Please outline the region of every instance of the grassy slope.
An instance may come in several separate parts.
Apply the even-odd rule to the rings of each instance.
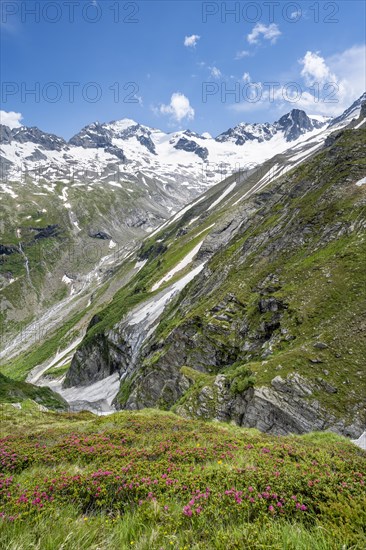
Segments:
[[[81,550],[136,548],[140,550],[181,549],[256,549],[265,548],[297,550],[363,549],[366,544],[366,496],[364,478],[365,453],[342,438],[327,433],[285,438],[273,437],[228,425],[184,420],[172,414],[148,410],[141,413],[120,413],[107,417],[97,418],[88,413],[68,414],[43,413],[28,407],[20,411],[1,405],[0,474],[0,546],[7,550],[26,548]]]
[[[29,399],[39,404],[51,409],[62,410],[66,408],[67,404],[59,395],[54,393],[48,388],[40,388],[28,383],[19,381],[15,381],[4,376],[0,372],[0,403],[15,403],[22,402]]]

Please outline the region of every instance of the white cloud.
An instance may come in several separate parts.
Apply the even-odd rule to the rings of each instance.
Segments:
[[[280,113],[296,108],[305,110],[309,114],[328,116],[338,116],[365,92],[366,56],[366,46],[358,46],[358,45],[324,59],[319,52],[308,51],[299,62],[302,67],[298,74],[292,75],[292,83],[281,82],[273,89],[260,82],[246,82],[242,85],[248,87],[247,99],[234,105],[229,105],[230,109],[240,112],[247,112],[266,109]],[[252,89],[254,93],[252,99],[249,94]]]
[[[305,82],[308,86],[312,86],[315,82],[319,83],[332,82],[336,82],[336,76],[332,74],[329,68],[326,63],[324,58],[319,55],[319,52],[315,52],[307,51],[304,57],[298,61],[303,65],[301,72],[301,76],[304,78]]]
[[[216,67],[215,66],[210,68],[211,70],[211,75],[213,78],[217,78],[217,79],[221,78],[222,74],[220,70]]]
[[[249,73],[248,72],[244,72],[243,76],[242,77],[242,81],[246,83],[252,82],[251,81],[251,77]]]
[[[366,45],[358,45],[350,48],[339,54],[332,55],[326,60],[332,72],[339,76],[346,84],[349,95],[355,99],[359,97],[365,90],[366,58]]]
[[[194,110],[191,106],[188,98],[184,94],[177,92],[172,94],[169,106],[164,104],[160,106],[160,113],[170,115],[175,120],[179,122],[185,118],[189,120],[193,119],[195,114]]]
[[[303,14],[302,9],[301,11],[301,7],[300,9],[293,11],[290,15],[290,19],[294,21],[298,21],[301,17]]]
[[[11,129],[20,127],[21,125],[20,121],[21,121],[23,117],[21,113],[14,112],[12,111],[8,112],[0,110],[0,123],[7,126],[11,128]]]
[[[240,50],[242,51],[238,51],[235,57],[235,60],[243,59],[244,58],[250,56],[250,52],[246,50]]]
[[[301,73],[307,85],[311,85],[320,92],[314,95],[308,92],[303,93],[299,102],[299,107],[315,114],[334,116],[339,115],[355,101],[365,90],[366,58],[366,45],[356,45],[340,53],[335,54],[327,58],[320,57],[319,52],[307,52],[300,62],[303,66]]]
[[[251,32],[247,36],[247,41],[251,44],[256,44],[260,42],[261,35],[266,40],[270,40],[271,44],[275,44],[279,36],[282,34],[277,24],[273,23],[267,26],[265,24],[258,22],[253,28]]]
[[[190,36],[185,36],[184,42],[184,46],[187,47],[195,47],[197,43],[200,38],[200,36],[194,34]]]

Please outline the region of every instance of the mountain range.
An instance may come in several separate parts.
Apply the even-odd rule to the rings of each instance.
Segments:
[[[365,93],[337,119],[328,120],[293,110],[273,124],[241,124],[213,138],[188,131],[166,134],[126,120],[88,126],[68,142],[35,129],[1,129],[6,142],[0,146],[9,178],[2,181],[1,203],[6,214],[1,241],[3,351],[3,373],[9,377],[53,389],[74,408],[108,412],[117,408],[138,409],[151,406],[174,410],[183,416],[225,420],[275,433],[301,432],[326,428],[356,438],[364,431],[366,390],[364,382],[365,324],[363,305],[365,241]],[[57,171],[90,165],[101,174],[120,166],[121,181],[114,185],[104,175],[59,180]],[[218,182],[199,179],[205,164],[218,164],[227,158],[231,167]],[[23,161],[27,167],[24,179],[12,179]],[[44,173],[38,179],[32,164],[44,161]],[[85,248],[90,245],[99,254],[85,258]],[[30,160],[42,154],[47,158],[40,161]]]
[[[119,181],[130,177],[142,171],[145,176],[167,178],[166,184],[176,182],[175,167],[179,166],[181,184],[203,188],[222,177],[222,171],[225,166],[234,171],[235,166],[243,166],[243,151],[239,146],[246,145],[244,161],[247,157],[251,163],[260,161],[284,150],[293,142],[308,134],[314,135],[331,121],[325,117],[307,116],[304,111],[294,109],[274,123],[254,124],[242,123],[213,138],[207,134],[200,135],[189,130],[167,134],[157,129],[147,127],[127,118],[109,123],[95,122],[85,127],[67,142],[62,138],[42,131],[35,127],[23,127],[11,129],[1,124],[0,130],[3,177],[11,181],[31,177],[37,180],[84,182],[98,180],[99,184]],[[207,182],[203,182],[202,162],[209,164],[205,169]]]

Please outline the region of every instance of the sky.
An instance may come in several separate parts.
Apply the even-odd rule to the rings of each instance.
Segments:
[[[106,122],[126,118],[169,132],[188,128],[201,134],[205,132],[215,136],[240,122],[272,122],[293,108],[303,109],[309,114],[332,116],[339,114],[365,91],[365,2],[352,0],[340,1],[209,1],[40,0],[0,0],[1,15],[1,122],[10,126],[35,126],[68,139],[93,121]]]

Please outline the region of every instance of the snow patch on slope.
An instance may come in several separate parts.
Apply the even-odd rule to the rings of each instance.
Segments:
[[[361,179],[357,182],[356,183],[357,186],[361,186],[366,184],[366,177],[365,177]]]
[[[188,265],[189,265],[197,254],[201,247],[203,242],[203,240],[195,246],[184,258],[159,281],[153,285],[151,291],[153,292],[157,290],[164,283],[170,280],[177,273],[182,270]]]
[[[192,280],[197,276],[204,267],[204,262],[191,271],[181,279],[175,283],[164,292],[164,290],[159,296],[153,298],[143,305],[136,308],[132,313],[129,319],[129,324],[134,325],[139,324],[144,321],[146,326],[150,326],[156,321],[163,311],[166,304],[173,296],[175,294],[180,291]]]
[[[214,203],[212,203],[208,209],[209,210],[213,209],[216,206],[235,188],[236,184],[236,182],[235,182],[231,184],[222,194]]]

